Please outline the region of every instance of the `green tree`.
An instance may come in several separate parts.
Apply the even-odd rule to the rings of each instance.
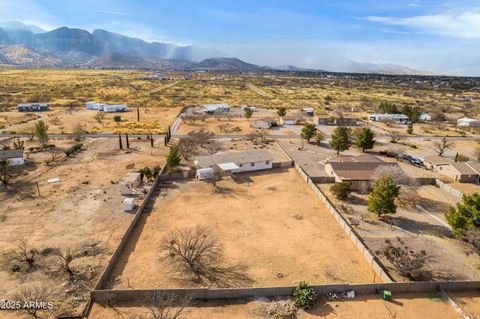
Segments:
[[[452,228],[453,232],[456,236],[462,236],[466,235],[468,231],[473,230],[480,230],[480,193],[475,193],[471,195],[463,195],[461,202],[457,203],[456,207],[450,206],[447,213],[445,214],[447,221]]]
[[[304,282],[301,282],[295,289],[293,293],[293,299],[294,303],[297,308],[308,309],[314,306],[317,300],[317,295],[314,289]]]
[[[352,130],[349,128],[342,126],[338,126],[334,131],[331,138],[330,145],[331,147],[337,151],[337,156],[342,151],[348,150],[352,144],[352,140],[351,134],[352,136]]]
[[[385,214],[392,214],[396,213],[396,207],[395,200],[398,196],[400,192],[400,186],[397,185],[391,175],[384,175],[381,179],[377,181],[372,191],[369,196],[368,203],[368,210],[378,215],[379,217]]]
[[[375,143],[374,136],[375,138],[375,133],[369,128],[362,128],[358,133],[358,135],[355,143],[358,147],[362,148],[362,152],[365,152],[366,149],[372,149]]]
[[[48,125],[42,120],[41,120],[36,123],[35,124],[35,135],[37,138],[42,148],[44,148],[47,143],[49,139],[48,134]]]
[[[169,168],[173,168],[178,166],[180,164],[181,160],[181,156],[177,145],[174,145],[170,147],[170,151],[166,159],[166,163]]]
[[[308,124],[305,124],[301,131],[301,137],[309,142],[310,142],[311,138],[315,136],[314,135],[317,130],[315,126],[315,124],[310,123],[306,123]]]
[[[249,107],[246,107],[244,110],[244,114],[245,118],[249,119],[250,118],[251,118],[253,114],[253,110]]]
[[[411,123],[410,122],[407,126],[406,132],[408,132],[406,133],[412,135],[414,131],[413,124]]]
[[[335,197],[342,200],[347,199],[349,195],[351,192],[351,187],[350,183],[346,182],[338,182],[336,183],[330,187],[330,190]]]
[[[379,109],[382,113],[395,114],[399,113],[399,111],[396,105],[390,102],[386,101],[382,101],[379,106]]]
[[[119,115],[115,115],[113,118],[114,122],[121,122],[121,116]]]
[[[277,110],[278,117],[279,116],[285,116],[286,114],[286,108],[284,107],[279,107]]]
[[[325,135],[322,131],[318,130],[317,129],[313,137],[316,142],[319,147],[320,145],[320,143],[325,139]]]
[[[401,110],[401,113],[409,117],[410,121],[413,123],[415,123],[419,121],[419,118],[421,114],[420,108],[417,106],[411,107],[413,106],[408,105],[404,105]]]

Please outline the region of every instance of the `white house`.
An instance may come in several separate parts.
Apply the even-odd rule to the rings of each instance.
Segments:
[[[108,104],[104,106],[103,111],[107,113],[121,112],[125,112],[128,110],[128,106],[124,104],[112,105],[108,105]]]
[[[428,122],[432,120],[432,119],[431,115],[430,115],[426,113],[422,113],[419,117],[419,120],[423,122]]]
[[[118,112],[124,112],[128,110],[128,106],[124,104],[112,105],[101,103],[91,102],[87,102],[85,107],[89,110],[98,110],[103,111],[107,113]]]
[[[124,211],[129,212],[133,210],[135,206],[135,199],[133,198],[125,198],[122,204],[122,207]]]
[[[480,126],[480,120],[475,119],[466,117],[464,117],[457,120],[457,126],[467,127],[476,126]]]
[[[120,182],[120,190],[122,195],[130,195],[134,194],[133,189],[138,187],[141,183],[141,174],[137,172],[129,172]]]
[[[398,124],[406,124],[410,123],[410,121],[409,117],[403,114],[372,114],[367,116],[370,121],[383,122],[394,122]]]
[[[273,156],[268,151],[262,150],[250,150],[252,151],[236,152],[231,152],[225,153],[223,152],[205,156],[198,156],[194,159],[194,163],[197,169],[212,168],[217,168],[224,172],[238,173],[243,172],[260,170],[271,169],[272,167]]]
[[[201,111],[205,113],[206,114],[215,115],[222,114],[228,112],[229,112],[231,107],[227,104],[224,103],[220,104],[206,104],[201,107]]]
[[[23,165],[24,163],[24,159],[23,155],[24,153],[23,149],[19,149],[21,150],[0,150],[0,161],[6,160],[5,161],[9,164],[8,165],[14,166],[19,165]]]
[[[251,123],[251,127],[253,128],[264,129],[268,129],[271,127],[276,125],[276,121],[275,119],[266,117],[267,118],[263,118],[255,120]]]
[[[280,124],[283,125],[296,125],[297,123],[297,118],[292,116],[281,116],[280,119]]]
[[[201,180],[205,180],[212,179],[214,176],[214,169],[210,167],[206,167],[208,168],[201,168],[197,169],[196,174],[196,179]]]
[[[21,112],[29,112],[48,111],[49,108],[47,103],[25,103],[23,104],[18,104],[17,107],[18,111]]]

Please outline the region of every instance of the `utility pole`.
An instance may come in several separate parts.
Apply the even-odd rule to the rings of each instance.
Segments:
[[[131,148],[129,146],[129,142],[128,133],[125,134],[126,139],[126,143],[127,149]]]
[[[137,122],[140,122],[140,117],[139,106],[137,106]]]
[[[119,148],[122,149],[123,149],[122,139],[121,138],[121,134],[118,134]]]

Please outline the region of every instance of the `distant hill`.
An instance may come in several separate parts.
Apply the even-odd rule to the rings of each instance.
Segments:
[[[196,67],[200,68],[222,70],[231,71],[254,72],[264,70],[260,66],[244,62],[236,58],[214,57],[216,58],[209,58],[202,61],[197,64]]]
[[[380,64],[366,63],[352,62],[344,69],[348,72],[359,73],[374,73],[378,74],[399,75],[431,75],[433,73],[419,70],[417,70],[404,66],[395,64]]]
[[[21,45],[0,45],[0,59],[1,63],[6,64],[16,65],[23,66],[57,66],[61,65],[62,61],[61,60],[50,55],[46,55],[25,46]]]
[[[76,28],[63,27],[47,32],[38,27],[17,22],[0,22],[1,63],[29,66],[79,66],[101,68],[147,68],[173,70],[183,70],[200,69],[246,72],[257,72],[275,70],[297,72],[323,72],[324,70],[304,68],[291,65],[283,65],[275,67],[261,66],[245,62],[215,49],[211,49],[194,46],[180,46],[168,43],[151,42],[99,29],[92,32]],[[342,72],[365,73],[403,74],[407,75],[416,74],[426,75],[430,73],[412,69],[404,66],[392,64],[378,64],[362,63],[346,61],[346,63],[337,70]]]

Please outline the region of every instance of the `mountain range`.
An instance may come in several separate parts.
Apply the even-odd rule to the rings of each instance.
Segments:
[[[270,70],[277,70],[301,72],[306,71],[324,71],[301,68],[290,65],[275,67],[268,67],[251,64],[229,56],[220,50],[204,48],[196,46],[178,46],[173,44],[156,42],[147,42],[143,40],[99,29],[92,32],[80,29],[63,27],[50,31],[46,31],[36,26],[23,24],[18,22],[0,23],[0,64],[6,64],[33,67],[50,66],[74,67],[119,68],[178,69],[184,70],[199,69],[209,69],[230,71],[251,72]],[[402,66],[390,64],[365,64],[353,62],[348,67],[348,72],[399,74],[423,74],[425,73]]]

